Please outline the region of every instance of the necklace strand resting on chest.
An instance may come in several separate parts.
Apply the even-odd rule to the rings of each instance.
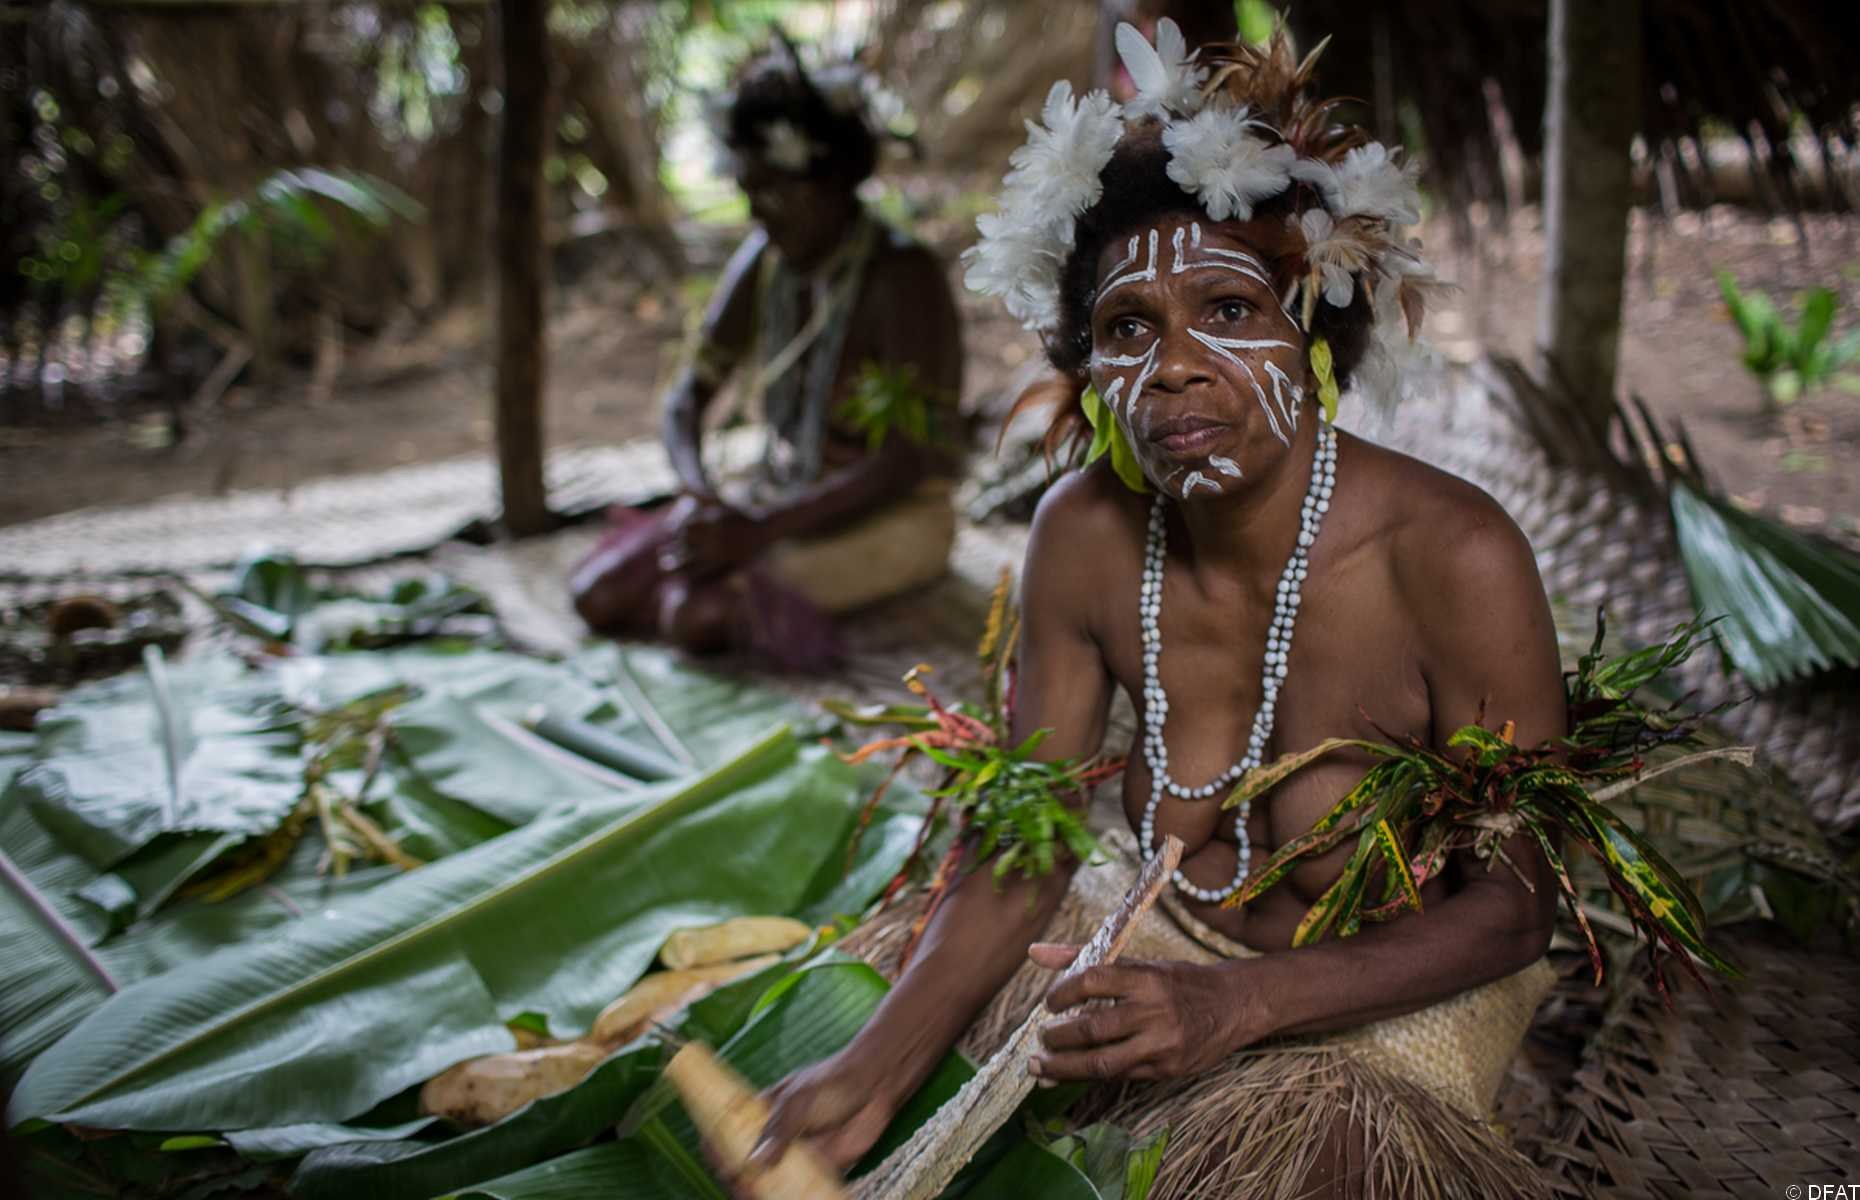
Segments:
[[[1276,700],[1284,680],[1310,551],[1329,506],[1335,475],[1336,435],[1332,425],[1319,421],[1310,482],[1302,504],[1297,542],[1279,578],[1262,667],[1262,695],[1243,757],[1205,785],[1186,787],[1170,777],[1164,728],[1170,705],[1158,673],[1162,648],[1160,620],[1166,550],[1166,500],[1159,491],[1150,510],[1139,601],[1143,663],[1144,736],[1143,755],[1150,773],[1150,795],[1143,812],[1140,834],[1145,855],[1155,854],[1155,820],[1163,793],[1184,799],[1210,799],[1260,764],[1274,726]],[[1240,805],[1234,821],[1238,853],[1233,883],[1227,888],[1200,888],[1178,870],[1173,875],[1179,890],[1206,902],[1218,901],[1243,888],[1250,870],[1249,803]]]

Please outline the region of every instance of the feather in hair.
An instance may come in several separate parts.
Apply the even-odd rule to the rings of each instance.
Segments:
[[[1169,113],[1189,115],[1201,107],[1201,85],[1208,72],[1195,66],[1195,56],[1189,53],[1184,36],[1173,19],[1165,17],[1158,21],[1154,46],[1132,25],[1120,22],[1115,33],[1116,48],[1136,88],[1136,95],[1124,105],[1125,118],[1134,120],[1148,115],[1166,119]]]

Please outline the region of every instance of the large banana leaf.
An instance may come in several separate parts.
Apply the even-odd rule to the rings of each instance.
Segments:
[[[248,677],[233,659],[215,656],[187,665],[164,665],[78,689],[39,722],[37,760],[14,778],[8,787],[58,839],[100,868],[114,866],[164,833],[209,832],[249,835],[271,830],[296,803],[303,787],[295,734],[288,728],[289,718],[263,682]]]
[[[1727,658],[1760,690],[1841,665],[1860,666],[1860,559],[1694,488],[1684,479],[1675,479],[1669,492],[1678,543],[1700,616],[1723,619],[1714,628]]]
[[[316,869],[319,849],[305,842],[264,891],[252,891],[217,905],[186,903],[88,950],[118,986],[126,986],[177,966],[189,965],[217,949],[264,935],[303,912],[321,912],[332,900],[371,888],[393,873],[391,867],[354,872],[342,879],[321,878]],[[0,1092],[9,1091],[29,1061],[71,1028],[109,995],[96,977],[46,927],[38,912],[7,888],[0,888],[0,961],[8,965],[0,974]],[[15,865],[42,902],[93,942],[107,931],[105,914],[84,899],[106,876],[52,839],[23,807],[0,796],[0,849]]]
[[[547,1013],[554,1029],[577,1030],[640,974],[670,929],[743,912],[790,912],[816,904],[828,861],[843,852],[861,786],[857,775],[820,747],[799,748],[782,732],[700,779],[548,814],[523,828],[286,925],[273,938],[212,953],[185,971],[156,976],[113,997],[33,1064],[11,1099],[9,1122],[45,1117],[111,1128],[221,1130],[346,1119],[465,1057],[512,1047],[502,1019],[525,1009]]]
[[[266,885],[217,904],[185,901],[150,911],[226,844],[212,834],[162,834],[105,873],[52,838],[25,808],[26,791],[6,791],[9,776],[31,763],[36,740],[32,734],[0,734],[0,851],[9,854],[41,898],[81,932],[117,983],[128,985],[230,945],[263,936],[300,912],[322,912],[333,901],[382,882],[394,872],[376,867],[329,879],[318,873],[321,839],[312,832]],[[563,666],[499,652],[424,646],[393,652],[282,658],[258,676],[235,672],[226,660],[182,672],[183,685],[195,670],[212,674],[254,705],[281,702],[294,708],[332,709],[365,695],[404,685],[458,697],[512,719],[539,702],[579,719],[612,720],[608,697]],[[9,1089],[30,1059],[69,1029],[106,996],[92,974],[60,947],[29,906],[10,894],[0,897],[0,1001],[0,1092]],[[390,753],[369,792],[365,810],[404,850],[429,863],[509,831],[511,824],[433,787],[414,763]],[[723,701],[735,727],[763,716],[756,733],[795,711],[792,703],[775,693],[719,683],[707,676],[670,669],[655,661],[652,688],[681,722],[701,721],[704,704]],[[499,758],[512,774],[521,769],[520,748],[501,741],[485,749],[440,736],[440,773],[474,777],[476,768]],[[825,881],[810,889],[817,916],[855,908],[872,872],[884,868],[883,852],[861,858],[865,870],[834,897]],[[146,704],[146,685],[127,680],[92,690],[104,705]],[[894,823],[877,832],[887,843],[874,850],[901,855],[909,824]],[[331,773],[327,780],[343,795],[355,795],[364,773],[358,768]],[[546,766],[520,777],[518,792],[549,792],[539,782],[557,778]],[[133,788],[134,779],[101,784]]]
[[[652,737],[648,724],[636,710],[625,681],[630,680],[700,766],[709,766],[734,753],[734,748],[769,725],[772,706],[787,719],[799,719],[793,702],[743,680],[694,671],[675,654],[660,648],[601,643],[570,659],[570,667],[600,689],[602,698],[613,705],[619,716],[610,727],[648,745]]]

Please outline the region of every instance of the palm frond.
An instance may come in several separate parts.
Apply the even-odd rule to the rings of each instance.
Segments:
[[[1716,630],[1725,657],[1760,691],[1841,665],[1860,666],[1860,559],[1833,546],[1812,539],[1764,517],[1744,511],[1683,479],[1674,479],[1669,493],[1679,547],[1698,612],[1722,619]]]

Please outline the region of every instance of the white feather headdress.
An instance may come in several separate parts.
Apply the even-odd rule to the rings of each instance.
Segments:
[[[1302,183],[1311,191],[1290,216],[1292,245],[1303,246],[1297,284],[1304,326],[1310,330],[1316,303],[1348,307],[1362,291],[1374,311],[1373,369],[1360,372],[1354,390],[1365,391],[1403,355],[1396,351],[1416,333],[1429,291],[1442,286],[1398,230],[1421,219],[1414,167],[1361,132],[1330,120],[1336,102],[1318,102],[1304,94],[1322,45],[1300,62],[1281,30],[1264,46],[1222,45],[1190,52],[1178,26],[1167,17],[1158,22],[1154,45],[1129,24],[1119,24],[1114,40],[1136,94],[1121,106],[1101,89],[1077,98],[1062,80],[1049,91],[1038,124],[1028,121],[1029,141],[1011,156],[996,212],[978,217],[979,241],[964,254],[968,287],[1001,298],[1010,313],[1042,336],[1058,331],[1062,274],[1074,248],[1078,219],[1102,197],[1101,174],[1126,131],[1151,121],[1160,122],[1169,178],[1200,203],[1212,220],[1250,220],[1257,206]]]

